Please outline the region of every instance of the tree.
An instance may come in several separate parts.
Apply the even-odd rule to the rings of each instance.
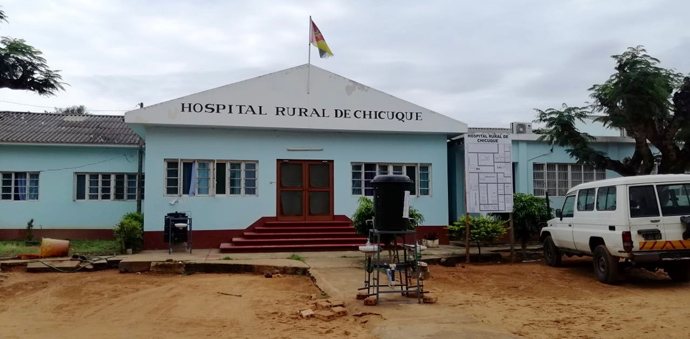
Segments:
[[[57,108],[56,106],[54,113],[61,114],[79,115],[83,115],[90,114],[86,107],[83,105],[73,105],[75,106],[71,106],[63,108]]]
[[[526,246],[528,241],[533,240],[534,236],[539,234],[542,228],[552,216],[550,210],[547,206],[546,198],[540,198],[528,194],[516,193],[513,197],[513,224],[515,237],[521,244],[523,258],[526,258]],[[510,217],[506,213],[495,216],[506,217]]]
[[[47,96],[53,95],[60,90],[64,90],[61,76],[57,70],[51,70],[48,66],[46,60],[42,56],[41,51],[27,44],[24,40],[7,37],[2,37],[0,40],[0,88],[7,88],[15,90],[26,90]],[[0,10],[0,21],[7,21],[5,13]]]
[[[470,230],[470,242],[474,242],[477,246],[480,259],[481,261],[481,247],[482,243],[492,243],[505,234],[504,221],[494,216],[486,216],[480,215],[476,217],[469,216],[469,220]],[[455,239],[465,239],[466,216],[462,216],[460,219],[448,227],[451,237]]]
[[[538,110],[535,122],[544,124],[546,128],[536,131],[541,135],[539,140],[545,140],[554,145],[565,147],[568,154],[580,163],[603,169],[614,171],[623,176],[650,174],[657,163],[659,173],[682,173],[690,167],[690,78],[672,70],[659,67],[659,60],[650,56],[642,46],[637,46],[612,57],[616,62],[615,72],[605,83],[592,86],[589,90],[593,101],[588,107],[570,107],[563,103],[562,110],[552,109]],[[622,130],[635,141],[635,149],[633,155],[622,160],[614,160],[605,153],[594,149],[590,143],[596,140],[593,136],[579,131],[575,126],[576,121],[582,121],[592,114],[601,114],[594,120],[606,126]]]

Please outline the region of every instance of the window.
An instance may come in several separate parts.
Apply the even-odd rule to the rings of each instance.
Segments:
[[[561,196],[565,196],[570,188],[580,184],[597,180],[602,180],[606,178],[606,170],[598,170],[588,165],[574,164],[535,163],[533,163],[533,192],[535,196],[545,196],[547,192],[550,197]]]
[[[38,200],[39,192],[39,173],[35,172],[5,172],[1,174],[1,181],[0,200],[17,201],[34,201]]]
[[[578,192],[577,211],[593,211],[595,203],[595,188],[590,189],[580,190]]]
[[[229,178],[229,195],[241,196],[242,195],[256,195],[257,184],[257,164],[254,162],[229,162],[230,173]]]
[[[671,185],[657,185],[657,190],[663,216],[682,216],[690,214],[690,184],[675,184]]]
[[[182,195],[221,196],[234,196],[257,195],[257,179],[258,163],[254,161],[203,160],[179,160],[166,160],[165,194],[176,196]]]
[[[136,200],[137,190],[137,173],[76,173],[75,196],[75,200],[128,201]],[[143,183],[144,177],[142,174],[142,190],[141,194],[143,200]]]
[[[574,207],[575,197],[576,196],[572,195],[566,197],[562,210],[562,217],[565,218],[572,218],[574,215]]]
[[[376,175],[406,175],[412,180],[413,184],[410,194],[420,196],[431,196],[431,165],[427,164],[397,164],[375,163],[353,163],[351,168],[352,178],[352,194],[362,196],[373,196],[374,191],[371,182]]]
[[[597,194],[597,203],[596,201],[598,211],[616,211],[616,189],[615,185],[610,187],[602,187],[598,189]]]
[[[428,196],[430,192],[430,166],[426,165],[420,165],[419,168],[419,194],[423,196]]]
[[[652,217],[659,217],[659,211],[654,188],[651,184],[646,186],[634,186],[629,188],[630,210],[630,214],[631,218]]]

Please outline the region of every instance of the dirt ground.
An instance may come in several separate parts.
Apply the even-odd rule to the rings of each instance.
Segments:
[[[374,338],[360,323],[360,319],[348,316],[328,322],[315,319],[298,319],[295,312],[309,305],[311,296],[320,293],[309,278],[292,276],[269,279],[256,275],[200,274],[184,276],[145,274],[120,274],[116,271],[68,274],[54,273],[9,273],[0,276],[0,327],[3,338],[203,338]],[[242,295],[240,297],[223,295],[218,292]]]
[[[590,258],[564,260],[564,268],[549,267],[540,262],[510,265],[504,264],[469,265],[452,268],[431,266],[432,277],[425,285],[440,296],[440,303],[468,311],[487,325],[527,338],[635,338],[650,336],[657,338],[690,338],[690,323],[688,319],[688,306],[690,302],[690,284],[672,283],[665,274],[636,270],[627,272],[621,284],[615,286],[605,285],[595,281]]]
[[[33,274],[16,272],[0,275],[0,324],[2,338],[174,338],[208,337],[229,338],[374,338],[370,331],[382,326],[395,329],[399,321],[412,321],[436,314],[455,325],[447,337],[459,337],[465,326],[476,326],[465,317],[479,318],[478,326],[527,338],[634,338],[648,336],[663,338],[688,338],[690,324],[687,319],[690,296],[690,284],[672,283],[665,274],[635,270],[627,272],[621,284],[614,286],[599,284],[593,276],[591,259],[565,259],[563,268],[551,268],[539,262],[515,264],[474,264],[454,267],[430,266],[432,277],[424,283],[439,299],[438,304],[415,307],[413,319],[395,319],[397,309],[410,310],[393,304],[364,310],[376,312],[388,311],[386,319],[370,318],[368,323],[362,324],[363,319],[347,316],[328,322],[315,319],[299,319],[294,312],[307,307],[312,296],[321,293],[309,278],[292,276],[269,279],[256,275],[202,274],[189,275],[121,274],[116,271],[68,274],[52,273]],[[224,295],[218,292],[243,295],[239,297]],[[423,325],[413,329],[423,332]]]

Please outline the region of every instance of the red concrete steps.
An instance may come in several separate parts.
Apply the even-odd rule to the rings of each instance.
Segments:
[[[297,252],[330,251],[356,251],[361,244],[317,244],[295,245],[274,245],[252,246],[237,246],[231,243],[223,243],[220,247],[220,253],[247,253],[270,252]]]
[[[334,221],[268,221],[263,224],[263,227],[276,227],[280,228],[289,227],[352,227],[352,223],[349,221],[339,221]]]
[[[268,233],[246,232],[243,233],[243,238],[248,239],[276,239],[274,238],[283,239],[306,238],[344,238],[359,237],[357,233],[351,230],[352,231],[338,232],[331,232],[333,231],[325,232],[280,232]],[[359,239],[365,239],[363,236]]]
[[[296,245],[319,244],[345,244],[362,245],[367,241],[363,238],[359,237],[351,237],[349,238],[302,238],[282,239],[278,238],[268,239],[256,239],[234,238],[232,240],[232,244],[236,246],[253,246],[276,245]]]
[[[319,251],[341,251],[358,250],[358,247],[366,243],[366,238],[358,235],[349,220],[322,221],[278,221],[270,220],[253,225],[240,237],[233,238],[231,242],[221,244],[220,253],[265,252]]]
[[[354,233],[354,230],[352,226],[317,226],[295,227],[265,227],[257,227],[253,230],[257,233],[292,233],[301,232],[308,233],[319,232],[323,233],[336,232],[345,232],[350,231]]]

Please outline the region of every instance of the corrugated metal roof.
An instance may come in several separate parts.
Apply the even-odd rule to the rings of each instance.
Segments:
[[[71,115],[48,113],[11,112],[0,112],[0,143],[37,143],[60,144],[91,144],[114,145],[137,145],[141,139],[125,122],[123,116],[103,115]]]

